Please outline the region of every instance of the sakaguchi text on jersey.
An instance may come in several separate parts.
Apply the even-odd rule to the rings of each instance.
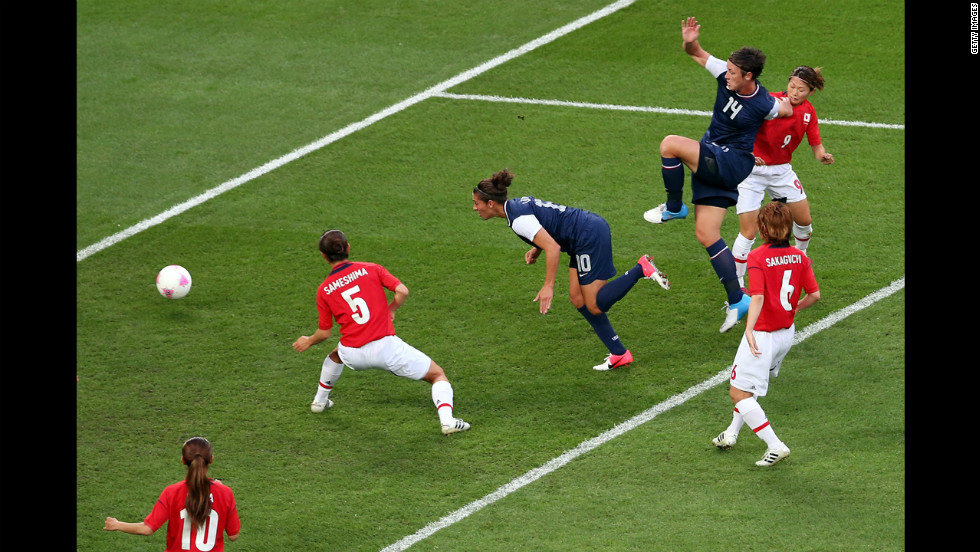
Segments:
[[[769,257],[765,259],[767,267],[780,266],[794,264],[802,264],[802,254],[789,254],[775,257]]]

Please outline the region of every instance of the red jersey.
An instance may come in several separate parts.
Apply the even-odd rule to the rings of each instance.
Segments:
[[[165,552],[222,552],[224,548],[224,533],[235,535],[240,532],[240,522],[234,497],[231,488],[211,478],[211,490],[212,510],[209,518],[205,523],[205,530],[201,532],[190,522],[185,507],[188,489],[184,481],[168,486],[164,489],[149,515],[144,519],[144,523],[155,531],[168,522]]]
[[[771,119],[763,122],[756,136],[753,152],[755,156],[763,159],[767,165],[773,165],[790,163],[793,153],[802,141],[805,133],[810,146],[816,146],[821,144],[817,117],[815,109],[808,100],[804,100],[802,104],[793,107],[793,114],[789,117]],[[787,92],[773,92],[769,94],[776,97],[787,97]]]
[[[812,268],[810,259],[794,246],[774,247],[766,243],[750,252],[747,261],[747,274],[749,278],[749,296],[762,295],[765,300],[754,329],[761,331],[773,331],[790,327],[794,322],[795,315],[802,291],[813,293],[819,289]]]
[[[340,342],[346,347],[359,347],[386,336],[396,335],[388,306],[388,298],[384,289],[393,291],[401,282],[382,266],[377,264],[361,262],[344,262],[336,266],[324,281],[317,293],[317,306],[319,314],[319,329],[329,331],[335,318],[340,327]]]

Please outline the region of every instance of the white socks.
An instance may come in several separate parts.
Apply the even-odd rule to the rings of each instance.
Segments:
[[[334,384],[343,372],[344,365],[333,362],[328,355],[324,360],[322,365],[318,388],[314,401],[318,403],[326,403]]]
[[[777,437],[768,420],[765,413],[754,397],[740,400],[735,406],[741,414],[744,421],[755,433],[759,437],[765,441],[769,449],[774,449],[778,448],[782,445],[782,441]]]
[[[739,233],[736,238],[732,246],[731,251],[735,259],[736,273],[740,287],[745,287],[744,279],[747,269],[747,258],[753,246],[755,239],[750,240],[746,238]]]
[[[732,421],[730,425],[725,431],[726,434],[733,436],[737,436],[741,429],[744,424],[744,419],[737,407],[733,411],[733,417]]]
[[[810,238],[812,234],[812,223],[805,226],[799,226],[794,221],[793,228],[793,235],[795,239],[795,247],[796,247],[805,253],[809,243]]]
[[[445,426],[452,425],[454,420],[453,411],[453,389],[449,381],[445,380],[441,380],[434,383],[431,388],[432,399],[437,409],[441,424]]]

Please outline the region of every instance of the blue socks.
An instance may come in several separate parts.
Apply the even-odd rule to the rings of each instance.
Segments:
[[[612,306],[626,295],[630,290],[643,276],[643,271],[641,266],[637,262],[631,269],[621,276],[613,280],[609,281],[601,288],[597,294],[596,301],[597,307],[605,313],[609,311]]]
[[[684,179],[684,163],[678,158],[661,157],[662,167],[662,173],[665,189],[667,196],[666,206],[667,210],[675,213],[681,210]]]
[[[729,304],[733,305],[739,302],[742,298],[743,294],[737,278],[734,256],[722,238],[705,249],[709,255],[711,264],[719,278],[725,288]]]
[[[607,348],[612,355],[623,355],[627,350],[620,340],[618,335],[612,327],[605,313],[599,315],[595,315],[590,312],[586,306],[577,309],[582,315],[591,325],[597,335]]]

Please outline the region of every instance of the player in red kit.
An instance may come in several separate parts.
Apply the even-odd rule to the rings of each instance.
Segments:
[[[730,385],[730,396],[735,405],[732,422],[728,428],[711,441],[717,448],[727,449],[735,445],[742,424],[748,424],[755,434],[766,442],[767,450],[756,466],[770,466],[790,455],[790,449],[777,437],[757,399],[767,394],[770,377],[777,377],[782,362],[792,345],[795,333],[795,313],[812,305],[820,299],[820,292],[809,258],[797,248],[789,244],[793,221],[789,206],[780,202],[771,202],[760,210],[758,217],[758,227],[765,243],[748,255],[749,293],[751,300],[746,319],[746,328],[732,366]]]
[[[234,495],[230,487],[223,485],[219,480],[208,478],[208,470],[214,459],[211,443],[203,437],[195,437],[186,441],[182,448],[182,461],[188,468],[188,474],[185,480],[166,487],[143,522],[134,523],[122,522],[112,517],[106,517],[104,530],[149,536],[167,522],[166,552],[220,552],[224,550],[224,536],[226,532],[230,541],[237,540],[241,527]]]
[[[775,200],[787,203],[793,215],[793,233],[796,247],[806,253],[812,231],[812,220],[807,196],[791,164],[792,154],[802,142],[804,135],[816,159],[825,165],[834,164],[833,155],[827,152],[821,140],[817,115],[814,107],[808,99],[816,90],[822,90],[825,82],[820,69],[800,65],[791,73],[786,92],[776,92],[771,95],[788,99],[793,108],[793,116],[765,121],[759,129],[754,145],[755,165],[750,175],[738,186],[739,196],[736,206],[740,229],[732,248],[739,283],[743,288],[747,257],[754,243],[757,231],[756,220],[766,192]]]
[[[340,326],[341,336],[338,345],[323,361],[318,389],[311,406],[312,412],[320,412],[334,405],[329,396],[345,365],[354,370],[381,369],[402,377],[430,382],[431,393],[440,421],[443,435],[469,430],[470,424],[453,416],[454,400],[453,389],[443,369],[426,355],[405,342],[395,334],[393,322],[395,312],[404,302],[409,292],[406,286],[380,264],[348,261],[350,246],[344,233],[339,230],[329,230],[322,235],[319,242],[320,252],[332,268],[317,292],[318,328],[312,336],[300,336],[292,346],[299,353],[330,337],[334,319]],[[393,292],[393,297],[389,303],[387,291]]]

